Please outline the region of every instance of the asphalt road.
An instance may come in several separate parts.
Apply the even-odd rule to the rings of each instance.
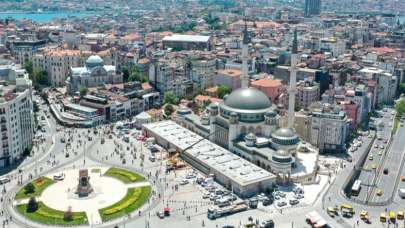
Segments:
[[[358,196],[352,198],[357,198],[363,201],[367,201],[372,193],[373,189],[373,184],[377,173],[380,169],[382,172],[382,168],[385,158],[385,154],[387,150],[387,143],[384,142],[390,139],[392,127],[388,123],[392,123],[393,120],[391,120],[392,116],[391,113],[392,109],[388,109],[388,112],[380,112],[384,115],[382,117],[377,119],[377,121],[381,121],[385,124],[381,127],[383,128],[378,128],[376,134],[377,134],[377,138],[381,137],[383,139],[381,140],[376,139],[369,152],[365,161],[358,179],[362,181],[362,187],[360,192]],[[384,149],[379,148],[383,144]]]
[[[373,188],[372,202],[384,202],[388,201],[395,192],[394,191],[396,186],[395,184],[397,181],[398,173],[401,172],[401,167],[404,156],[405,150],[405,127],[400,127],[394,138],[386,159],[383,166],[378,175],[376,184],[374,190]],[[376,189],[383,189],[383,196],[376,196]],[[388,174],[384,174],[383,172],[386,167],[388,170]]]

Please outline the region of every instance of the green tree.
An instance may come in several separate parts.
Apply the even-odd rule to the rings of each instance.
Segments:
[[[232,88],[230,86],[226,85],[220,85],[217,89],[217,96],[222,99],[225,95],[230,94],[232,92]]]
[[[34,193],[35,191],[35,186],[31,183],[27,183],[29,184],[25,185],[24,189],[26,194]]]
[[[24,68],[30,76],[31,74],[32,76],[33,70],[33,65],[32,61],[28,61],[24,64]]]
[[[31,213],[36,211],[38,208],[38,203],[35,198],[36,197],[31,197],[28,202],[27,207],[27,212]]]
[[[32,79],[34,84],[36,85],[40,85],[45,86],[49,85],[48,76],[47,72],[43,70],[38,69],[34,69],[32,75]]]
[[[400,83],[399,87],[399,91],[400,93],[404,93],[405,95],[405,83]]]
[[[123,76],[123,80],[126,82],[128,81],[130,72],[129,73],[129,68],[127,66],[123,66],[122,69]]]
[[[402,116],[405,112],[405,98],[402,98],[397,102],[395,107],[399,115]]]
[[[164,104],[177,104],[179,102],[179,98],[171,91],[169,91],[165,93],[164,96]]]
[[[172,104],[169,104],[165,105],[164,109],[165,115],[169,117],[170,116],[171,116],[174,111],[174,108]]]
[[[81,96],[83,96],[87,94],[88,92],[88,88],[86,87],[81,87],[79,91]]]
[[[148,81],[148,77],[147,76],[139,67],[135,65],[135,66],[126,67],[127,69],[127,70],[123,68],[124,80],[126,79],[127,82],[137,81],[142,82],[146,82]],[[127,71],[128,69],[127,75],[128,73],[127,79],[125,76],[126,72],[124,72],[124,70]]]

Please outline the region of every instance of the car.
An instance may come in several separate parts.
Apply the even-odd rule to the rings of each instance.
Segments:
[[[41,132],[45,133],[46,132],[45,128],[41,128]]]
[[[277,204],[278,207],[282,207],[287,205],[288,204],[284,201],[279,201]]]
[[[383,173],[385,175],[387,175],[389,172],[388,168],[384,168]]]
[[[1,185],[7,183],[11,181],[10,178],[6,177],[5,178],[1,178],[0,181],[0,183]]]
[[[60,139],[61,143],[65,143],[65,138],[62,138]]]
[[[196,177],[193,173],[190,173],[186,175],[186,179],[192,179]]]
[[[41,120],[45,120],[46,119],[45,116],[41,116]]]
[[[270,220],[263,221],[261,222],[259,227],[262,228],[274,228],[274,221],[270,219]]]
[[[350,162],[350,164],[353,160],[352,157],[348,156],[346,159],[346,161]]]
[[[69,158],[70,154],[68,153],[66,153],[65,156],[67,158]]]
[[[290,205],[295,205],[299,203],[300,202],[296,199],[293,199],[289,200],[289,202]]]
[[[405,182],[405,176],[402,176],[401,179],[402,182]]]
[[[372,164],[371,167],[374,171],[377,167],[377,165],[376,164]]]
[[[189,183],[190,182],[186,179],[183,179],[180,183],[180,185],[185,185]]]
[[[377,148],[380,146],[377,144],[375,144],[374,147]]]
[[[383,152],[384,151],[379,151],[378,154],[380,156],[382,156]]]
[[[377,189],[376,192],[377,197],[378,196],[382,196],[383,194],[383,190],[381,189]]]
[[[369,158],[369,160],[373,160],[373,155],[370,155]]]
[[[293,197],[296,199],[300,199],[304,198],[304,195],[300,194],[297,194]]]
[[[165,216],[163,211],[159,211],[155,214],[161,219],[163,219]]]
[[[203,199],[207,199],[210,198],[210,194],[208,193],[204,193],[202,196]]]
[[[380,145],[380,149],[384,149],[384,145]]]
[[[262,205],[265,206],[271,205],[272,204],[272,200],[268,198],[266,200],[265,198],[262,202]]]
[[[60,173],[62,174],[54,175],[53,178],[54,180],[59,181],[64,180],[65,176],[64,173]]]
[[[156,161],[156,157],[152,155],[152,156],[149,157],[149,159],[151,162],[155,162]]]

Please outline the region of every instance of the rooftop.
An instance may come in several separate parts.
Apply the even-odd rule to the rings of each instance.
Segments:
[[[273,79],[268,79],[264,78],[266,79],[261,79],[254,81],[251,82],[252,87],[253,86],[268,87],[278,87],[282,86],[281,80]]]
[[[163,39],[163,41],[173,41],[190,42],[208,42],[210,38],[210,36],[192,35],[172,34],[174,35],[169,36],[165,36]]]
[[[241,185],[247,185],[269,179],[274,177],[274,175],[267,171],[247,161],[227,150],[205,139],[189,130],[184,128],[172,121],[163,121],[142,125],[148,130],[170,142],[180,149],[183,150],[202,139],[202,141],[184,152],[205,166],[207,166],[221,173]]]

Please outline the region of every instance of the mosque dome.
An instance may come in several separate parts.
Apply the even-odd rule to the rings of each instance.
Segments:
[[[273,143],[274,142],[281,145],[294,145],[298,143],[299,141],[299,139],[296,133],[290,128],[280,128],[270,135],[272,136]]]
[[[267,96],[262,92],[255,88],[243,88],[236,90],[226,97],[224,103],[225,105],[232,109],[239,110],[262,110],[267,109],[271,107],[271,102]]]

